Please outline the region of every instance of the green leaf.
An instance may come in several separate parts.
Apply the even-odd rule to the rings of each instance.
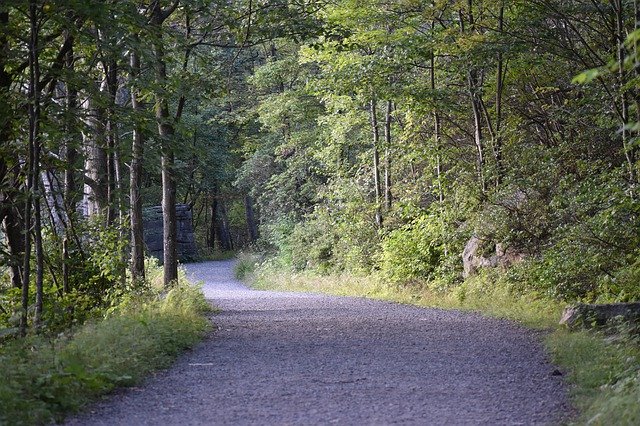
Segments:
[[[585,84],[589,83],[603,74],[602,68],[595,68],[584,71],[573,78],[572,81],[573,84]]]

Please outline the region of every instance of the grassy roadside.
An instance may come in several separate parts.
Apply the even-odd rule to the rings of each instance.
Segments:
[[[515,295],[507,286],[491,282],[490,277],[481,276],[467,282],[450,293],[436,293],[417,288],[388,285],[380,277],[345,274],[329,276],[321,276],[308,273],[294,273],[279,271],[269,267],[256,267],[250,257],[244,257],[237,264],[237,274],[257,288],[276,290],[317,292],[338,295],[358,296],[430,307],[478,311],[491,316],[510,319],[532,328],[547,330],[544,343],[552,359],[565,373],[570,386],[573,403],[579,413],[572,421],[576,424],[607,425],[640,425],[640,346],[638,341],[628,337],[615,337],[586,332],[570,332],[557,323],[564,306],[560,303],[531,294]]]
[[[154,370],[168,366],[179,353],[199,341],[209,326],[206,315],[210,307],[197,287],[182,282],[166,293],[157,293],[135,298],[117,308],[102,320],[84,325],[73,333],[54,337],[32,336],[25,339],[6,343],[0,347],[0,424],[44,424],[63,419],[65,414],[76,411],[84,405],[111,391],[116,387],[133,385]]]

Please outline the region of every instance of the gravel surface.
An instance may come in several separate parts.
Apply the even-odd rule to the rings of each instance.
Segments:
[[[204,294],[223,310],[212,319],[219,328],[193,350],[181,357],[171,369],[157,374],[139,387],[120,391],[104,401],[90,407],[87,413],[69,420],[68,425],[196,425],[200,424],[265,425],[349,424],[358,425],[412,424],[423,425],[475,425],[558,424],[570,410],[562,380],[547,359],[535,333],[506,321],[485,318],[474,314],[414,307],[365,299],[249,290],[233,278],[233,261],[187,264],[188,276],[204,282]]]

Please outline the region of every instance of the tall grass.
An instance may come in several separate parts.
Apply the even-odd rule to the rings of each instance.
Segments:
[[[0,350],[0,424],[42,424],[61,420],[67,413],[75,411],[98,396],[107,393],[116,387],[131,385],[137,382],[151,371],[168,366],[178,353],[197,342],[209,326],[206,315],[210,308],[199,289],[183,282],[164,294],[136,298],[110,313],[105,319],[84,325],[75,332],[51,338],[36,336],[7,343]]]
[[[266,264],[257,267],[243,264],[253,260],[248,257],[239,259],[237,267],[250,272],[245,279],[256,288],[289,291],[302,291],[365,297],[428,307],[478,311],[491,316],[513,320],[533,328],[546,330],[544,342],[553,360],[566,375],[573,402],[578,412],[572,422],[576,424],[612,425],[640,425],[640,346],[637,339],[627,334],[608,335],[585,331],[571,332],[558,323],[564,304],[534,293],[516,292],[506,278],[493,275],[480,275],[447,292],[436,292],[420,286],[401,286],[389,284],[382,278],[374,274],[366,276],[346,273],[326,276],[306,272],[296,273],[279,270]]]

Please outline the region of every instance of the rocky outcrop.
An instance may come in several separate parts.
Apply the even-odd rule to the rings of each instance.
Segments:
[[[636,325],[640,325],[640,302],[632,302],[630,303],[598,304],[577,304],[566,308],[559,323],[564,325],[571,329],[584,328],[601,328],[616,322],[632,323]]]
[[[486,257],[479,253],[481,246],[485,241],[474,234],[466,244],[462,254],[463,266],[463,277],[466,278],[476,273],[479,269],[489,267],[506,267],[512,264],[520,261],[524,258],[524,254],[518,252],[510,247],[505,247],[502,243],[495,244],[495,251],[491,256]]]
[[[195,260],[197,257],[197,251],[192,223],[192,214],[191,207],[186,204],[176,204],[177,230],[177,249],[179,261],[184,262]],[[163,231],[162,206],[149,207],[144,209],[143,214],[144,239],[148,255],[155,257],[163,262]]]

